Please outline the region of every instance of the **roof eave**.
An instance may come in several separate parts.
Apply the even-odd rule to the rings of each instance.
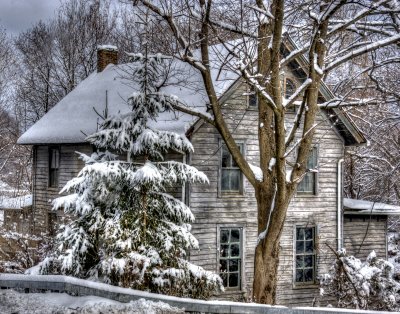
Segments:
[[[396,211],[371,211],[373,212],[369,211],[367,212],[363,210],[344,210],[344,215],[348,215],[365,216],[372,216],[370,215],[377,216],[396,216],[400,215],[400,212]]]

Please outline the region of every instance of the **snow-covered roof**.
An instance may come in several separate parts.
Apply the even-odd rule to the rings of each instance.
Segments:
[[[100,73],[93,73],[67,95],[18,139],[18,144],[63,144],[84,143],[87,136],[95,132],[101,120],[97,113],[102,113],[107,105],[109,115],[129,112],[130,108],[127,104],[127,100],[131,94],[140,88],[129,78],[132,71],[133,64],[114,65],[110,64]],[[187,105],[194,108],[198,111],[205,112],[208,99],[200,73],[181,61],[174,59],[171,66],[171,74],[166,87],[161,90],[165,93],[174,95]],[[210,64],[212,77],[217,95],[222,96],[239,78],[238,74],[229,69],[226,61],[227,51],[222,44],[210,47]],[[192,116],[182,113],[162,113],[151,126],[161,130],[174,131],[178,133],[184,133],[197,119]],[[360,144],[362,141],[353,138],[352,126],[347,117],[342,113],[332,113],[332,116],[337,116],[340,122],[348,123],[344,126],[336,121],[334,125],[344,139],[346,145]],[[241,44],[233,40],[229,45],[236,46]],[[350,129],[350,133],[341,131]]]
[[[17,196],[19,197],[12,198],[4,197],[0,197],[0,209],[22,209],[27,207],[32,206],[32,196],[30,193],[29,195]]]
[[[96,112],[102,113],[108,104],[108,114],[127,113],[130,109],[126,101],[132,93],[138,90],[138,86],[129,78],[132,72],[133,64],[114,65],[110,64],[100,73],[93,73],[67,95],[19,138],[18,144],[51,144],[84,143],[86,137],[97,130],[98,124],[101,120]],[[186,64],[177,60],[173,60],[171,68],[171,75],[168,84],[162,91],[166,94],[172,94],[176,96],[187,105],[194,108],[198,111],[205,112],[208,101],[199,72],[192,69]],[[174,131],[183,134],[196,119],[192,116],[182,113],[162,113],[152,126],[162,130]],[[222,46],[215,46],[213,54],[216,66],[212,68],[212,72],[217,94],[221,95],[237,79],[237,75],[232,71],[219,71],[219,66],[221,62],[217,56],[221,53]]]
[[[384,203],[374,202],[363,200],[344,198],[343,200],[344,214],[353,214],[364,215],[368,214],[379,215],[400,215],[400,206],[393,205]]]

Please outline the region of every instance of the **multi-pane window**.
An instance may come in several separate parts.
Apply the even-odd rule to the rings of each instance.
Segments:
[[[50,147],[49,150],[49,187],[58,187],[59,166],[60,162],[60,151],[58,147]]]
[[[226,192],[240,192],[242,189],[242,177],[240,169],[234,160],[228,149],[226,145],[222,145],[221,150],[221,191]],[[239,147],[240,151],[243,152],[243,145],[241,144],[237,147]]]
[[[241,228],[221,228],[220,231],[219,263],[219,273],[223,281],[224,287],[240,289],[241,279],[242,248],[242,232]]]
[[[297,188],[297,192],[305,193],[310,194],[316,194],[317,186],[317,176],[318,156],[318,152],[317,147],[313,147],[311,151],[306,165],[307,171],[304,176],[302,180],[299,184]]]
[[[316,266],[315,235],[316,227],[296,227],[295,256],[295,283],[314,283],[316,276]]]

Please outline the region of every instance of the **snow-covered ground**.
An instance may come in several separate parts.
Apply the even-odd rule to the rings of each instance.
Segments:
[[[0,313],[5,314],[17,313],[20,314],[73,314],[98,314],[102,313],[113,314],[135,313],[158,314],[164,314],[184,313],[182,310],[172,307],[165,303],[159,302],[153,302],[142,299],[128,303],[123,303],[95,296],[85,296],[77,297],[62,293],[31,293],[27,294],[21,293],[11,290],[2,290],[0,293]]]

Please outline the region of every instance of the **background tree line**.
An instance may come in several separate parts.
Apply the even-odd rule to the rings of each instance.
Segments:
[[[6,29],[0,28],[0,97],[0,179],[14,189],[26,191],[30,189],[30,148],[16,145],[16,141],[21,134],[37,121],[78,84],[96,70],[97,53],[97,45],[112,44],[118,46],[120,53],[120,62],[128,61],[123,51],[140,51],[143,40],[141,31],[142,27],[129,4],[121,4],[112,6],[110,0],[64,0],[52,19],[45,21],[39,21],[30,28],[13,37],[9,36]],[[162,48],[160,38],[157,43],[158,49]]]

